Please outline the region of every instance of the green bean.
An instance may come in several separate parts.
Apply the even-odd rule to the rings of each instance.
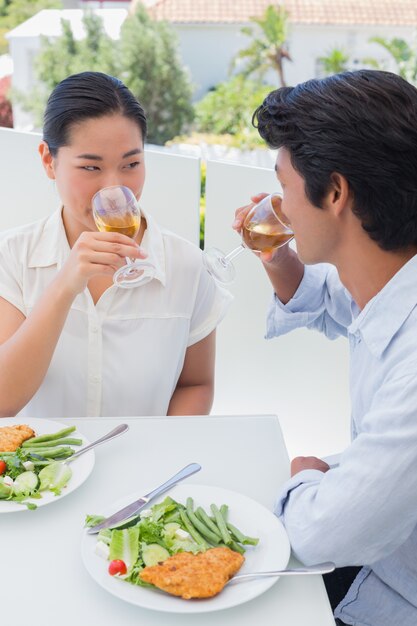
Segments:
[[[241,544],[246,545],[257,545],[260,539],[250,537],[245,535],[238,529],[233,525],[227,521],[227,527],[236,541]]]
[[[69,447],[60,447],[56,448],[52,447],[53,448],[28,448],[24,450],[30,455],[33,454],[47,458],[56,458],[60,457],[67,458],[73,455],[74,453],[73,449]]]
[[[190,521],[193,525],[196,530],[207,540],[216,545],[220,542],[221,538],[218,534],[213,532],[202,522],[198,518],[192,510],[188,510],[187,514]]]
[[[191,536],[197,544],[201,546],[202,548],[207,549],[209,546],[205,540],[193,526],[190,521],[187,514],[185,510],[180,510],[180,516],[186,530]]]
[[[232,538],[228,530],[224,519],[218,508],[215,504],[211,504],[210,508],[215,518],[216,523],[219,531],[220,531],[224,543],[228,545],[232,542]]]
[[[66,436],[70,434],[76,430],[76,426],[72,426],[63,429],[53,434],[47,434],[32,438],[23,442],[22,447],[28,447],[34,443],[45,442],[49,442]]]
[[[227,521],[228,509],[228,505],[224,504],[220,506],[220,512],[225,521],[226,523]]]
[[[48,442],[43,442],[33,443],[33,441],[28,440],[26,445],[24,447],[25,449],[29,448],[48,447],[55,447],[61,445],[74,445],[78,446],[83,443],[82,439],[66,437],[52,441]]]
[[[44,459],[46,460],[32,460],[33,465],[37,467],[39,466],[40,467],[45,466],[50,464],[52,462],[48,459]]]
[[[243,543],[245,537],[241,531],[228,522],[226,522],[226,525],[228,529],[231,533],[233,537],[237,542],[242,543]]]
[[[217,535],[220,540],[222,538],[219,530],[216,525],[210,518],[206,513],[202,507],[198,507],[195,513],[199,518],[213,533]]]
[[[233,550],[241,554],[243,554],[245,553],[245,549],[236,542],[234,541],[232,541],[230,545],[228,547]]]
[[[207,540],[214,544],[218,544],[221,538],[216,528],[216,532],[214,532],[202,521],[197,517],[193,510],[194,504],[192,497],[188,497],[186,501],[186,509],[187,515],[190,521],[193,525],[196,530]]]
[[[228,547],[228,548],[241,554],[243,554],[245,553],[245,549],[237,543],[234,541],[233,541],[227,545],[223,543],[219,544],[218,548],[219,547]]]
[[[186,510],[188,517],[190,513],[191,512],[192,514],[194,505],[193,500],[191,497],[188,497],[186,501]]]

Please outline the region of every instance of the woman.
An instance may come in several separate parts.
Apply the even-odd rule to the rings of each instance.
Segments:
[[[45,112],[43,138],[39,150],[46,175],[54,180],[62,203],[60,209],[46,219],[6,233],[0,243],[0,414],[45,417],[68,416],[102,416],[205,414],[210,411],[213,394],[215,329],[225,312],[227,299],[203,269],[200,251],[190,243],[160,228],[147,213],[143,214],[140,230],[135,240],[119,233],[97,231],[92,214],[91,199],[100,188],[115,185],[128,186],[139,199],[144,184],[145,172],[143,148],[146,135],[146,118],[141,106],[131,93],[118,79],[97,72],[85,72],[67,78],[56,87],[49,98]],[[156,265],[155,277],[143,286],[127,290],[113,286],[114,271],[126,263],[125,258],[146,258]]]

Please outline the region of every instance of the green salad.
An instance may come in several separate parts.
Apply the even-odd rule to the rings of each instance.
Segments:
[[[37,509],[36,503],[25,501],[29,498],[42,498],[42,492],[47,490],[52,491],[55,495],[59,495],[72,476],[72,472],[69,466],[61,461],[70,458],[74,453],[72,446],[79,446],[83,443],[82,439],[69,437],[77,428],[73,426],[61,430],[53,434],[46,434],[28,439],[14,452],[0,452],[0,500],[9,500],[25,504],[30,509]]]
[[[256,546],[259,540],[245,535],[228,521],[228,506],[211,504],[209,514],[201,507],[194,508],[193,498],[187,498],[186,506],[167,496],[162,502],[154,505],[149,509],[142,510],[140,515],[125,521],[115,527],[98,531],[95,553],[109,561],[108,570],[110,575],[116,575],[132,584],[148,587],[153,586],[141,580],[139,574],[145,567],[155,565],[180,552],[200,553],[214,547],[225,546],[243,555],[246,546]],[[91,527],[101,523],[105,518],[101,516],[87,515],[85,526]]]

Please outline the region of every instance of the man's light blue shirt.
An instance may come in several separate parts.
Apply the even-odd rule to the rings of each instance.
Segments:
[[[348,624],[359,626],[417,626],[417,256],[414,256],[361,311],[341,283],[334,267],[327,265],[308,266],[294,298],[284,306],[275,296],[268,314],[267,338],[279,336],[301,326],[321,331],[332,340],[341,335],[348,337],[350,348],[350,379],[352,443],[342,454],[339,466],[325,473],[308,469],[297,474],[284,485],[276,504],[276,513],[285,525],[295,555],[306,564],[328,561],[334,561],[337,567],[363,565],[348,593],[336,609],[335,615]]]

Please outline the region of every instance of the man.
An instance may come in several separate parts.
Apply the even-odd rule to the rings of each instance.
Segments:
[[[285,484],[276,504],[276,512],[286,527],[295,555],[306,564],[333,560],[338,569],[324,580],[338,623],[374,626],[417,626],[417,137],[417,90],[398,76],[385,72],[363,70],[348,72],[271,92],[253,115],[259,131],[270,147],[278,149],[276,171],[283,190],[282,208],[291,223],[297,246],[297,255],[287,245],[273,253],[260,255],[276,294],[268,317],[268,337],[278,336],[300,326],[317,329],[332,339],[344,334],[350,343],[351,369],[352,441],[334,470],[317,457],[297,458],[292,462],[292,478]],[[237,211],[234,226],[239,231],[248,208]]]

